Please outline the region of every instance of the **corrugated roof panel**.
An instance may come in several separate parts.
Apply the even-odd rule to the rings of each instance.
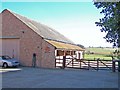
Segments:
[[[33,20],[31,20],[25,17],[15,13],[11,12],[13,14],[27,25],[37,33],[44,38],[47,39],[55,40],[63,42],[68,43],[74,44],[74,42],[67,38],[63,35],[55,30],[51,28],[46,25],[40,23]]]
[[[58,49],[71,50],[78,50],[83,51],[85,50],[79,47],[79,46],[65,43],[55,41],[51,40],[45,40],[54,46]]]

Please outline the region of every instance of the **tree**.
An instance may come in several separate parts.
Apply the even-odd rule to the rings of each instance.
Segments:
[[[116,49],[113,53],[113,57],[118,57],[116,58],[120,59],[120,50],[118,50]]]
[[[85,47],[83,45],[79,44],[76,45],[80,47],[83,49],[85,49]]]
[[[101,9],[101,12],[99,13],[104,14],[104,17],[100,19],[99,18],[99,22],[95,22],[96,25],[101,27],[101,32],[106,32],[106,36],[103,38],[105,38],[107,42],[113,43],[113,47],[114,46],[120,47],[120,0],[117,2],[96,2],[94,1],[95,8],[96,7],[99,9]],[[103,1],[105,0],[101,0]]]

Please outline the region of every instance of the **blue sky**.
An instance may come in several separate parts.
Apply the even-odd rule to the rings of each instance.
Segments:
[[[99,27],[96,27],[95,22],[100,20],[98,19],[102,17],[104,17],[98,12],[100,12],[93,4],[93,2],[2,2],[2,7],[0,11],[1,11],[7,8],[8,9],[19,14],[47,25],[55,29],[59,32],[61,33],[73,41],[77,44],[81,44],[85,46],[85,47],[92,46],[106,46],[104,47],[112,46],[111,44],[107,43],[106,42],[103,38],[105,35],[105,33],[101,33]]]

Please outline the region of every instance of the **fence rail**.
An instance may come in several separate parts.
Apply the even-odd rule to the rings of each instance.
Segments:
[[[94,60],[80,59],[70,58],[66,58],[65,61],[65,67],[70,68],[74,68],[85,69],[89,69],[87,70],[91,69],[98,70],[96,71],[104,69],[105,70],[112,70],[113,65],[113,61],[111,60],[98,59]],[[63,59],[57,58],[56,59],[56,67],[62,67],[63,65]],[[118,69],[118,63],[115,63],[115,67],[113,68]]]

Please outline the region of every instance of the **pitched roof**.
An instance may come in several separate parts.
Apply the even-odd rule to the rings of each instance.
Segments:
[[[29,19],[28,18],[15,13],[9,10],[6,9],[1,12],[3,13],[5,11],[7,11],[14,15],[16,17],[20,20],[26,25],[38,34],[43,38],[49,43],[56,47],[57,49],[61,49],[74,50],[80,50],[82,51],[85,50],[75,44],[73,43],[75,42],[73,42],[67,38],[66,37],[55,30],[51,28],[46,25],[40,23],[33,20]]]
[[[4,12],[6,10],[13,14],[15,16],[28,26],[38,34],[45,39],[57,41],[60,41],[61,42],[74,44],[74,42],[70,40],[63,35],[58,32],[50,27],[48,27],[48,26],[35,21],[27,18],[27,17],[22,16],[13,12],[9,10],[5,9]]]

